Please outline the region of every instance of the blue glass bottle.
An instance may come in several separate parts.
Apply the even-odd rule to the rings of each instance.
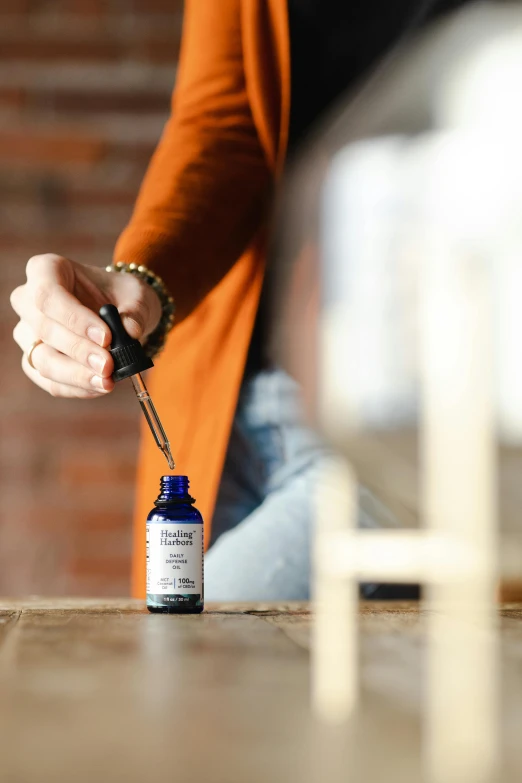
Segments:
[[[202,613],[204,598],[203,575],[203,520],[201,514],[193,505],[195,501],[188,493],[189,481],[187,476],[163,476],[161,480],[160,493],[147,519],[147,607],[150,612],[171,613]]]

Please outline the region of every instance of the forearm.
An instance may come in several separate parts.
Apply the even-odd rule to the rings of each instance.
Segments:
[[[257,138],[244,129],[199,129],[181,126],[173,117],[152,160],[139,195],[131,222],[118,241],[115,251],[115,260],[140,263],[155,270],[163,278],[176,299],[178,321],[186,316],[225,275],[244,251],[263,222],[272,190],[272,177],[259,148]]]
[[[263,152],[253,120],[244,72],[240,0],[221,0],[207,3],[200,0],[186,0],[181,56],[173,104],[173,112],[144,180],[132,219],[116,247],[115,260],[143,263],[158,272],[169,286],[176,300],[178,321],[187,315],[228,272],[247,246],[262,223],[272,186],[272,174]]]

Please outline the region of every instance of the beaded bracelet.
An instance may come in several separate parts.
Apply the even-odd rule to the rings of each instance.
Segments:
[[[133,275],[147,284],[156,292],[160,301],[162,313],[157,327],[148,337],[143,347],[146,354],[151,358],[157,356],[164,347],[167,337],[174,324],[175,303],[162,279],[152,271],[145,266],[132,263],[128,264],[121,261],[106,267],[105,271]]]

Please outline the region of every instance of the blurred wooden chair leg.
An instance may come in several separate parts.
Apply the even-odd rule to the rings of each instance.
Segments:
[[[325,467],[317,488],[315,500],[314,587],[315,622],[313,628],[312,663],[312,694],[313,706],[319,718],[329,723],[337,723],[348,719],[356,707],[358,691],[358,653],[357,634],[358,612],[358,585],[354,578],[337,573],[331,566],[331,545],[338,533],[349,535],[356,528],[358,511],[357,480],[351,467],[344,459],[331,459]]]
[[[492,373],[492,311],[487,265],[482,259],[468,260],[455,253],[454,229],[439,224],[436,218],[429,222],[434,231],[421,267],[421,367],[422,391],[421,440],[423,516],[428,538],[446,540],[448,556],[461,552],[455,563],[428,584],[428,652],[425,749],[427,777],[430,783],[480,783],[492,780],[498,760],[497,685],[495,582],[497,565],[496,452]]]

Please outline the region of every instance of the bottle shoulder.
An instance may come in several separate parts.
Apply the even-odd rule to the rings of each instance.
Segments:
[[[178,504],[170,506],[160,507],[156,507],[151,510],[147,518],[148,523],[174,522],[202,524],[203,520],[200,512],[192,505],[187,503],[185,504]]]

